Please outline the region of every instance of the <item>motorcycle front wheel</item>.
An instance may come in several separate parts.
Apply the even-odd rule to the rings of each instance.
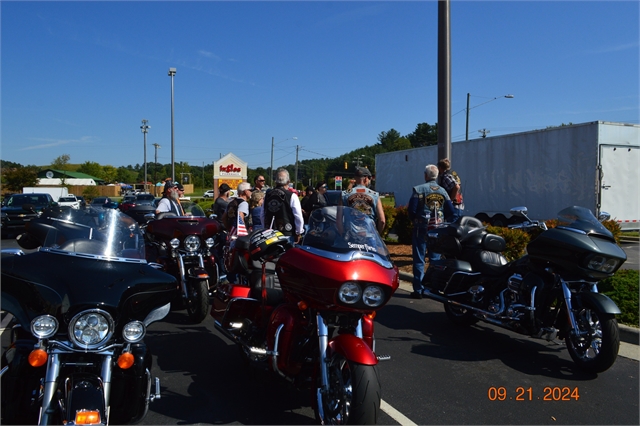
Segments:
[[[324,424],[338,425],[345,424],[376,424],[379,413],[381,400],[381,388],[377,366],[359,364],[348,360],[338,353],[334,353],[330,358],[328,363],[329,389],[327,393],[322,395],[318,403],[322,405],[322,416],[316,407],[316,416]]]
[[[578,328],[577,333],[570,333],[566,336],[565,340],[570,356],[580,369],[588,372],[597,373],[605,371],[612,366],[617,357],[620,342],[618,325],[614,315],[597,312],[590,304],[586,303],[583,308],[575,311],[575,317]]]
[[[206,317],[209,311],[208,280],[192,280],[187,283],[188,296],[186,302],[186,308],[189,318],[195,323],[201,323]]]

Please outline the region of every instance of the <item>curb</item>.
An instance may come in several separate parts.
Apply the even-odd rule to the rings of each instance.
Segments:
[[[635,345],[640,345],[640,329],[638,328],[618,323],[620,340],[627,343]],[[409,289],[411,286],[411,282],[413,278],[413,275],[405,272],[399,271],[400,280],[409,282]]]

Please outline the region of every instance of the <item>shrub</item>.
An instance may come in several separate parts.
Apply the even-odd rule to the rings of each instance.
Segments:
[[[612,233],[615,239],[616,243],[620,244],[620,238],[622,234],[622,231],[619,224],[614,220],[607,220],[602,222],[603,226]]]
[[[513,261],[523,256],[527,245],[531,239],[530,234],[520,229],[511,229],[507,228],[488,225],[487,228],[487,232],[503,237],[505,239],[506,247],[502,254],[507,258],[508,261]]]
[[[598,285],[599,291],[608,296],[617,304],[622,313],[617,320],[623,323],[635,326],[640,326],[639,321],[639,272],[636,270],[618,270],[612,277],[602,280]]]
[[[385,215],[386,223],[385,227],[381,236],[384,240],[387,238],[389,233],[395,224],[396,210],[393,206],[387,204],[383,204],[383,210]]]
[[[398,236],[398,242],[401,244],[412,244],[411,237],[412,233],[413,225],[408,215],[408,209],[406,206],[403,206],[395,208],[395,229]]]

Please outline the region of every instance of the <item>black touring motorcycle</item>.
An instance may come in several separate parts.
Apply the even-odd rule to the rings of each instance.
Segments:
[[[509,263],[502,254],[505,248],[505,241],[502,237],[488,233],[477,218],[465,216],[456,222],[428,232],[428,248],[434,252],[444,254],[444,258],[431,262],[423,280],[424,296],[443,302],[448,318],[458,325],[471,325],[481,320],[530,336],[549,339],[564,338],[571,357],[580,369],[592,372],[603,372],[613,365],[617,357],[619,346],[619,332],[615,315],[621,312],[611,299],[597,290],[597,282],[613,275],[626,259],[626,254],[616,243],[612,234],[586,208],[573,206],[558,212],[558,226],[550,229],[542,222],[529,220],[526,207],[513,208],[511,214],[525,219],[524,223],[509,226],[527,230],[539,228],[542,232],[527,245],[527,255]],[[609,219],[604,212],[600,220]]]
[[[27,225],[26,232],[18,237],[20,247],[33,251],[25,255],[22,250],[2,250],[2,309],[13,315],[10,347],[2,354],[1,393],[2,424],[119,424],[137,422],[145,416],[150,402],[160,397],[160,383],[151,374],[152,357],[143,340],[148,325],[165,317],[177,290],[176,279],[148,265],[145,259],[144,240],[136,221],[116,210],[91,208],[84,210],[69,209],[63,212],[47,212]]]

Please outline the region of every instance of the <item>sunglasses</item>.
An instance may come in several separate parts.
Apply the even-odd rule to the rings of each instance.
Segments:
[[[256,180],[259,182],[265,182],[265,179],[258,179],[260,180]]]

